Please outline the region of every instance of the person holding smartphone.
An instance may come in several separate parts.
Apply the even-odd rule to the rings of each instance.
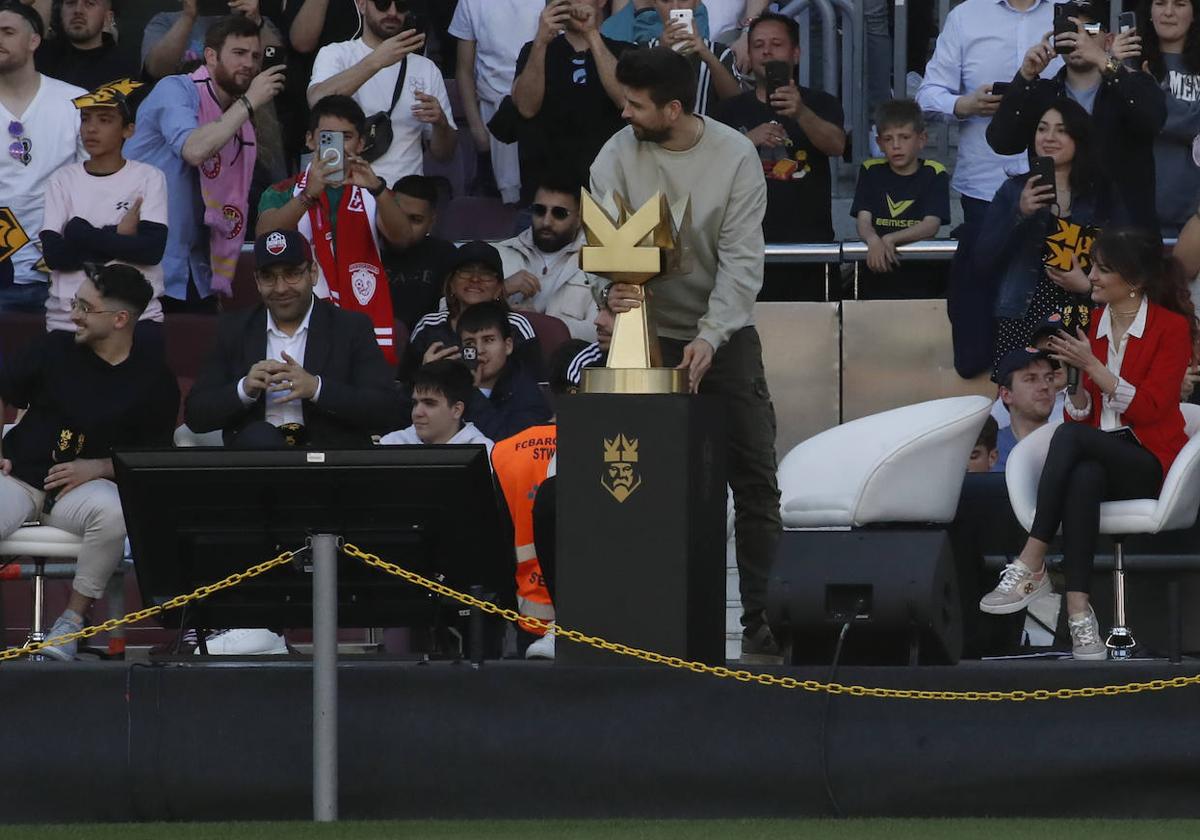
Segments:
[[[205,32],[219,20],[228,15],[239,15],[247,18],[259,29],[262,45],[281,47],[286,43],[276,24],[262,17],[259,0],[229,0],[223,3],[218,0],[179,0],[180,11],[156,13],[146,25],[141,42],[142,66],[147,75],[156,80],[175,73],[182,63],[203,57]]]
[[[624,126],[620,114],[623,102],[614,72],[618,58],[631,45],[602,36],[599,27],[603,21],[605,0],[551,0],[542,11],[536,36],[522,47],[516,66],[517,73],[512,92],[513,102],[532,130],[522,137],[520,150],[523,198],[532,198],[532,189],[547,171],[566,169],[582,182],[593,159],[605,142]]]
[[[1156,204],[1161,231],[1164,237],[1177,237],[1196,209],[1200,191],[1200,169],[1193,161],[1193,140],[1200,132],[1200,21],[1191,0],[1152,0],[1141,5],[1137,18],[1144,30],[1142,35],[1146,68],[1163,89],[1167,114],[1166,121],[1154,144],[1156,183]]]
[[[1152,231],[1159,231],[1156,208],[1154,142],[1167,117],[1164,92],[1149,74],[1128,67],[1126,60],[1141,64],[1142,38],[1135,28],[1114,34],[1108,32],[1109,10],[1108,0],[1076,0],[1061,6],[1060,18],[1074,25],[1074,31],[1066,31],[1031,46],[987,130],[987,140],[996,153],[1011,154],[1025,151],[1037,117],[1052,100],[1065,96],[1079,103],[1092,118],[1100,165],[1112,176],[1128,209],[1132,222]],[[1055,49],[1063,53],[1064,67],[1050,79],[1040,78],[1056,56]]]
[[[1176,261],[1165,256],[1157,236],[1139,229],[1109,229],[1096,240],[1090,281],[1090,300],[1099,307],[1088,331],[1061,331],[1048,342],[1051,358],[1083,371],[1081,387],[1066,403],[1066,421],[1054,434],[1039,481],[1035,519],[1019,558],[1005,568],[997,587],[981,599],[980,608],[987,613],[1006,614],[1018,611],[1051,588],[1043,560],[1061,525],[1069,630],[1075,659],[1105,659],[1107,654],[1090,601],[1090,585],[1101,502],[1157,496],[1171,464],[1188,440],[1179,403],[1179,384],[1193,357],[1198,326],[1184,276]]]
[[[976,281],[989,290],[997,329],[992,359],[999,360],[1012,350],[1029,346],[1033,329],[1050,314],[1085,301],[1090,288],[1085,269],[1087,262],[1086,246],[1094,229],[1128,223],[1128,214],[1107,173],[1096,163],[1095,127],[1080,104],[1066,97],[1055,100],[1039,113],[1027,144],[1032,172],[1009,178],[1000,188],[990,206],[973,253]],[[1063,241],[1077,243],[1064,259]],[[1047,253],[1060,257],[1047,265]]]
[[[689,58],[697,76],[696,114],[708,114],[713,111],[718,100],[728,100],[743,92],[735,69],[736,57],[732,49],[724,44],[702,36],[696,21],[695,12],[700,0],[655,0],[655,5],[664,28],[661,37],[649,41],[647,47],[666,46]]]
[[[389,113],[394,135],[389,147],[375,159],[374,170],[390,184],[405,176],[423,174],[425,146],[437,160],[446,161],[452,157],[457,143],[457,132],[446,87],[437,65],[420,54],[426,36],[414,26],[414,18],[409,0],[357,0],[363,19],[362,37],[327,45],[317,53],[307,94],[310,105],[329,95],[341,94],[353,97],[367,114]],[[397,85],[402,89],[396,99]]]

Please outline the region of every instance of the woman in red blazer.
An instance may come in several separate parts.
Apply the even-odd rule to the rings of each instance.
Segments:
[[[1016,612],[1050,589],[1043,559],[1061,524],[1068,617],[1075,659],[1102,659],[1107,656],[1089,596],[1101,501],[1157,497],[1167,471],[1187,440],[1179,404],[1181,385],[1196,345],[1196,318],[1182,270],[1174,260],[1164,257],[1159,239],[1139,230],[1117,229],[1104,232],[1092,248],[1091,297],[1096,306],[1088,335],[1060,332],[1048,342],[1051,357],[1080,371],[1081,386],[1065,405],[1066,422],[1054,433],[1039,483],[1034,524],[1020,557],[1003,572],[999,586],[980,601],[983,612],[1002,614]]]

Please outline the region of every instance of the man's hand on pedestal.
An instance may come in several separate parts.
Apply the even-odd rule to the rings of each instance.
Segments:
[[[715,350],[705,339],[697,338],[692,341],[684,348],[682,360],[676,369],[687,369],[689,380],[689,392],[697,393],[702,379],[711,367]]]

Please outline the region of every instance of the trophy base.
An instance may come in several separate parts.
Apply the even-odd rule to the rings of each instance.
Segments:
[[[688,392],[687,371],[668,368],[596,368],[585,368],[582,372],[581,389],[582,393],[601,394],[683,394]]]

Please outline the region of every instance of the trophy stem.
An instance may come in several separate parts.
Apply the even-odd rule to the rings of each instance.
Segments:
[[[643,305],[637,309],[616,314],[606,367],[624,369],[642,369],[661,366],[661,352],[658,345],[648,309],[648,301],[643,301]]]

